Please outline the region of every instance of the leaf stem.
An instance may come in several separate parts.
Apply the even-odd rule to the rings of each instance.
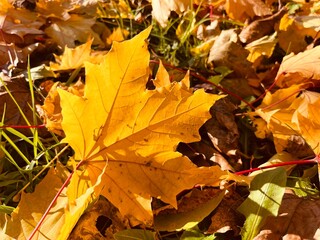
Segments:
[[[44,220],[53,206],[57,200],[61,193],[69,182],[71,178],[73,175],[74,171],[72,171],[57,193],[51,202],[41,218],[34,229],[33,230],[31,234],[28,239],[29,240],[31,240],[39,229],[42,224],[44,221]]]
[[[32,239],[36,233],[37,232],[44,221],[46,217],[49,213],[51,209],[57,200],[61,193],[68,184],[70,181],[75,171],[79,169],[79,167],[83,164],[84,160],[82,160],[77,164],[75,168],[70,174],[61,187],[51,202],[41,218],[34,229],[33,230],[31,234],[28,238],[28,240],[32,240]]]
[[[250,173],[261,170],[266,169],[278,167],[289,165],[302,165],[309,164],[320,163],[320,157],[318,156],[315,157],[315,158],[307,160],[300,160],[285,162],[274,164],[267,166],[260,167],[248,169],[246,170],[235,172],[236,175],[243,175],[249,173]]]
[[[45,124],[40,124],[42,125],[6,125],[0,126],[0,129],[12,128],[17,129],[21,129],[36,128],[41,128],[45,127]]]

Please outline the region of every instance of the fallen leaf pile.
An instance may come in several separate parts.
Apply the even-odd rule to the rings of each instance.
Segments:
[[[184,240],[197,239],[319,239],[320,225],[316,217],[319,211],[319,176],[318,169],[320,149],[320,97],[319,92],[320,70],[320,5],[318,1],[234,0],[201,1],[165,0],[131,1],[27,0],[0,0],[1,33],[0,46],[0,118],[0,239],[180,239]]]

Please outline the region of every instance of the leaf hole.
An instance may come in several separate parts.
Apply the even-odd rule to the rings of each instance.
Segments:
[[[109,228],[111,226],[112,222],[112,220],[106,216],[102,215],[101,215],[97,218],[96,223],[96,227],[101,234],[105,237],[106,237],[106,234],[105,233],[108,227]]]

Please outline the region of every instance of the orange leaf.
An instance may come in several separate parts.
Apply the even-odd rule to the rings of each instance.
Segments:
[[[226,11],[229,17],[233,19],[241,21],[245,21],[247,17],[248,18],[252,18],[256,16],[262,16],[271,15],[272,13],[270,9],[263,1],[259,0],[227,0],[226,3]]]
[[[315,92],[308,91],[304,91],[300,94],[301,89],[304,85],[294,85],[285,89],[281,89],[272,94],[267,94],[260,107],[255,112],[266,121],[268,129],[272,132],[277,152],[281,152],[286,148],[290,137],[296,135],[301,135],[313,150],[315,154],[320,154],[320,149],[319,138],[317,137],[320,132],[320,120],[319,122],[320,114],[318,110],[320,106],[320,94]]]
[[[12,217],[2,215],[1,217],[5,217],[6,224],[2,231],[0,232],[1,239],[27,239],[44,213],[61,186],[66,179],[66,175],[68,172],[61,164],[57,164],[60,166],[55,169],[51,168],[44,179],[37,185],[35,191],[32,193],[28,193],[22,192],[21,199],[17,207],[10,216]],[[49,214],[33,239],[56,239],[60,229],[65,224],[64,209],[68,199],[65,196],[65,189],[62,194],[58,199],[54,207],[50,210]],[[5,234],[5,238],[1,234]]]

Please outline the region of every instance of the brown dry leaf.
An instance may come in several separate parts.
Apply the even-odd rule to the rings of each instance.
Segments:
[[[206,232],[210,234],[219,233],[225,233],[231,230],[233,231],[233,236],[230,236],[230,240],[234,237],[239,235],[241,228],[238,226],[242,226],[244,221],[244,217],[237,210],[237,209],[243,201],[243,199],[233,188],[229,188],[224,198],[221,202],[219,206],[216,208],[211,217],[211,223],[209,227]]]
[[[33,120],[33,112],[30,107],[32,102],[31,99],[31,95],[29,89],[28,83],[23,77],[12,80],[8,77],[2,74],[1,73],[0,90],[0,116],[4,116],[4,125],[10,126],[11,125],[27,125],[31,124],[32,126]],[[7,87],[10,92],[22,110],[26,117],[30,124],[28,124],[22,116],[18,108],[4,87],[3,84]],[[27,136],[31,136],[29,135],[33,133],[28,129],[19,129],[19,133],[20,132]],[[46,130],[39,129],[40,134],[45,134]]]
[[[281,64],[279,69],[275,80],[276,84],[280,87],[287,87],[291,86],[295,84],[315,82],[315,86],[320,79],[320,72],[319,68],[320,60],[320,46],[315,47],[315,48],[299,53],[296,56],[292,53],[284,58]]]
[[[8,34],[12,35],[19,37],[21,42],[16,42],[20,40],[18,38],[17,41],[6,41],[10,39],[9,36],[5,36],[4,40],[8,43],[19,43],[24,42],[24,37],[27,35],[43,35],[44,33],[40,28],[45,22],[44,20],[38,17],[36,13],[29,11],[25,9],[20,9],[10,8],[6,14],[0,16],[0,23],[1,29],[4,33]]]
[[[316,200],[306,199],[300,198],[292,194],[285,193],[280,207],[279,212],[277,217],[268,217],[262,229],[258,235],[253,240],[276,239],[290,240],[297,239],[320,239],[320,220],[319,216],[320,212],[320,199]]]
[[[56,0],[52,1],[42,0],[38,0],[36,3],[36,11],[40,13],[44,16],[48,18],[51,17],[58,18],[63,20],[67,20],[71,17],[70,16],[68,12],[71,11],[76,8],[76,5],[72,4],[72,1],[68,0]]]
[[[1,232],[2,234],[6,234],[11,239],[27,239],[46,210],[48,206],[57,193],[60,188],[67,177],[68,172],[62,164],[58,164],[59,166],[55,169],[51,168],[44,179],[37,185],[35,191],[32,193],[22,193],[20,202],[17,207],[10,216],[2,214],[2,218],[5,217],[6,224]],[[64,208],[67,202],[67,198],[64,190],[57,200],[57,202],[51,210],[45,221],[40,228],[40,233],[35,235],[33,239],[37,240],[52,239],[57,239],[56,237],[65,221],[64,214]]]
[[[235,118],[232,112],[236,110],[236,107],[229,99],[225,98],[217,101],[215,105],[210,109],[210,111],[212,118],[207,121],[204,126],[207,133],[213,145],[218,150],[222,153],[228,154],[230,151],[238,149],[239,139],[239,134],[238,127],[235,121]]]
[[[75,48],[75,42],[77,41],[81,43],[85,43],[90,38],[94,38],[93,44],[103,48],[105,44],[104,44],[100,37],[92,28],[96,21],[94,18],[86,18],[80,15],[75,14],[71,14],[67,20],[63,20],[55,19],[50,26],[45,29],[45,33],[50,37],[62,48],[66,46],[70,48]]]
[[[155,223],[154,223],[156,231],[177,231],[189,229],[195,227],[199,223],[205,219],[211,212],[217,208],[225,196],[226,190],[221,190],[217,188],[208,188],[201,190],[197,189],[193,189],[188,193],[183,196],[178,202],[178,208],[176,209],[169,205],[163,207],[157,208],[156,203],[153,203],[153,207],[155,215],[154,219]]]
[[[152,0],[152,15],[155,20],[163,27],[167,26],[168,19],[170,15],[171,11],[175,11],[176,13],[180,15],[181,14],[189,8],[191,3],[189,0]]]
[[[81,237],[81,239],[86,240],[96,239],[98,237],[100,240],[105,239],[113,239],[113,234],[122,230],[130,228],[129,224],[124,219],[119,212],[107,199],[101,198],[91,207],[86,210],[86,211],[81,217],[72,231],[67,240],[75,240]]]
[[[261,19],[254,21],[247,26],[243,28],[243,29],[239,35],[239,39],[244,43],[249,43],[253,41],[257,40],[265,36],[265,35],[269,35],[273,33],[275,31],[274,26],[283,16],[286,13],[287,9],[283,7],[280,11],[269,17]]]
[[[176,195],[183,190],[191,188],[196,184],[205,184],[216,185],[226,173],[218,167],[198,168],[187,158],[174,151],[179,141],[191,142],[199,139],[198,129],[210,116],[208,111],[212,104],[222,96],[206,94],[202,89],[193,93],[189,87],[188,76],[180,82],[162,86],[153,90],[146,90],[145,87],[149,77],[149,54],[145,40],[149,36],[150,27],[131,40],[120,43],[115,43],[102,64],[98,65],[86,63],[86,84],[83,98],[58,89],[60,95],[63,119],[62,126],[66,136],[63,142],[68,142],[76,152],[74,158],[76,162],[81,161],[90,179],[84,178],[79,179],[94,185],[102,173],[101,180],[95,189],[96,195],[101,194],[116,206],[124,216],[129,218],[133,224],[141,223],[152,224],[151,196],[158,198],[176,207]],[[72,187],[69,191],[76,191]]]
[[[19,64],[26,64],[27,62],[28,56],[33,52],[38,49],[42,49],[43,45],[36,43],[29,45],[23,48],[18,47],[13,43],[8,44],[4,43],[0,43],[0,66],[4,69],[8,68],[9,65],[11,67],[9,68],[15,67]]]
[[[223,30],[214,43],[211,49],[210,48],[210,53],[208,58],[208,62],[212,62],[216,66],[225,66],[234,71],[234,75],[235,74],[240,77],[246,77],[255,78],[256,76],[253,70],[252,65],[247,59],[249,51],[243,48],[238,42],[238,37],[234,29],[228,30]]]
[[[272,14],[271,10],[263,1],[259,0],[227,0],[225,8],[228,15],[232,19],[244,22],[247,18],[251,18],[251,19],[256,16],[262,17],[265,16],[270,15]]]

